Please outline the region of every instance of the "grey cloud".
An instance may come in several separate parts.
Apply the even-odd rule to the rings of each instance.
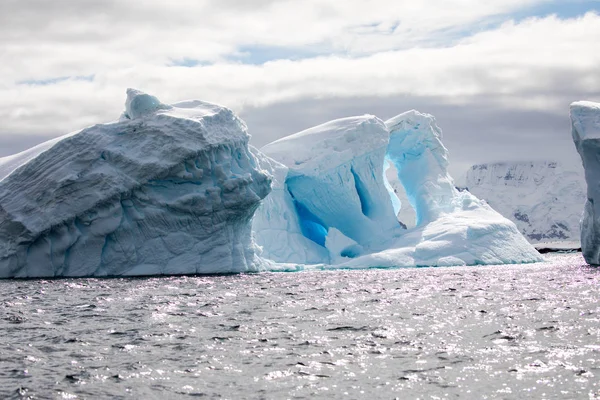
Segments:
[[[260,147],[274,140],[332,119],[367,113],[386,119],[405,111],[412,109],[433,114],[443,131],[443,140],[450,153],[451,172],[456,179],[472,164],[498,161],[557,160],[572,168],[577,168],[579,161],[571,139],[568,107],[571,101],[578,100],[578,97],[564,98],[561,111],[541,111],[503,108],[483,98],[468,104],[450,105],[436,98],[397,96],[396,97],[313,100],[304,100],[279,104],[263,108],[247,109],[240,114],[248,124],[254,146]]]
[[[0,144],[0,157],[11,155],[22,151],[48,140],[48,137],[33,135],[22,134],[18,135],[5,135],[1,137]]]
[[[259,104],[264,106],[241,109],[241,115],[247,120],[255,144],[261,146],[273,140],[334,118],[370,113],[385,119],[411,108],[434,114],[445,133],[444,141],[451,152],[452,169],[455,174],[472,163],[517,159],[577,159],[569,137],[568,106],[571,101],[582,99],[599,100],[600,78],[597,73],[597,17],[583,21],[586,31],[564,27],[576,22],[545,21],[533,36],[526,26],[517,34],[502,31],[492,32],[490,40],[473,40],[456,47],[432,51],[388,52],[361,59],[319,58],[296,63],[277,62],[261,67],[216,64],[206,68],[172,69],[160,67],[161,58],[195,55],[187,53],[206,47],[204,31],[190,30],[190,24],[202,27],[213,15],[200,13],[195,2],[187,12],[163,2],[148,0],[142,8],[138,2],[71,0],[44,1],[0,0],[0,52],[7,61],[0,68],[4,80],[44,79],[59,76],[97,74],[95,82],[71,87],[67,93],[67,84],[33,90],[0,82],[4,98],[0,98],[0,155],[11,154],[41,140],[40,134],[56,135],[117,116],[122,107],[122,91],[128,84],[151,91],[165,101],[194,96],[230,105]],[[214,1],[208,5],[230,14],[245,7],[239,2],[227,0],[224,5]],[[552,53],[546,60],[546,35],[552,32],[562,26],[551,45],[567,54]],[[214,30],[209,27],[210,40],[222,46],[219,35],[230,35],[229,29]],[[86,41],[86,34],[103,41],[101,46]],[[20,52],[8,52],[27,41],[32,42]],[[257,39],[243,35],[236,45]],[[220,23],[237,25],[239,19],[230,18]],[[273,2],[265,0],[259,4],[267,8]],[[180,24],[174,31],[164,24]],[[177,48],[183,41],[191,47]],[[268,21],[248,19],[259,24]],[[281,102],[289,97],[299,100]],[[269,30],[265,39],[271,41]],[[41,37],[45,43],[35,43]],[[82,40],[81,46],[72,43]],[[2,40],[9,36],[12,42]]]
[[[579,159],[571,140],[568,107],[571,102],[581,98],[575,93],[562,96],[562,105],[558,111],[551,110],[541,111],[502,107],[486,98],[475,99],[467,104],[446,104],[443,99],[405,96],[316,99],[306,99],[281,103],[259,108],[246,108],[239,113],[246,122],[252,136],[251,144],[260,147],[274,140],[333,119],[368,113],[386,119],[405,111],[412,109],[433,114],[443,131],[443,140],[450,153],[450,171],[455,178],[459,178],[472,164],[498,161],[557,160],[572,168],[579,167]],[[0,138],[0,157],[24,150],[49,138],[33,135],[5,135]],[[600,100],[600,92],[587,98]]]

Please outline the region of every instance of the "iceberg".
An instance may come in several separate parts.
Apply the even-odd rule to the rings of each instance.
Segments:
[[[514,224],[467,191],[459,191],[448,173],[448,152],[442,143],[442,133],[433,116],[412,110],[384,122],[373,116],[352,117],[333,121],[281,139],[260,149],[272,162],[283,165],[276,169],[276,187],[257,212],[254,228],[257,241],[264,249],[264,255],[278,262],[302,263],[305,258],[295,256],[288,258],[286,254],[302,254],[297,237],[301,234],[312,242],[311,255],[328,268],[408,267],[522,263],[539,262],[542,257],[523,236]],[[402,228],[396,216],[402,207],[384,173],[388,165],[393,165],[410,204],[416,213],[416,226],[407,230]],[[286,250],[273,257],[271,249],[279,245],[275,232],[289,232],[288,223],[292,223],[295,240],[284,240]],[[270,202],[270,195],[278,197]]]
[[[514,224],[467,191],[458,191],[448,172],[448,152],[442,143],[442,133],[432,116],[412,110],[384,122],[371,114],[334,120],[281,139],[258,149],[248,146],[249,137],[245,124],[228,108],[196,100],[164,105],[157,97],[128,88],[125,110],[118,121],[97,125],[56,138],[16,155],[0,158],[0,278],[161,275],[252,272],[264,270],[291,271],[306,268],[349,268],[439,266],[536,262],[542,258],[520,233]],[[416,213],[415,224],[409,229],[396,218],[409,206]],[[400,201],[396,195],[400,186],[408,201]],[[394,186],[387,179],[392,170],[396,175]]]
[[[251,221],[260,202],[270,191],[270,177],[261,170],[248,147],[249,136],[245,125],[230,109],[200,101],[188,101],[167,105],[150,95],[129,88],[127,92],[126,110],[118,121],[94,126],[52,140],[21,153],[0,159],[0,277],[111,276],[242,272],[260,271],[266,263],[256,255],[251,233]]]
[[[581,224],[581,244],[583,255],[587,263],[594,265],[600,265],[600,150],[600,104],[581,100],[570,105],[570,114],[572,129],[572,136],[577,150],[580,155],[585,173],[585,178],[587,185],[587,199],[584,206]]]
[[[541,261],[542,257],[527,241],[512,222],[500,215],[487,204],[466,191],[458,191],[448,171],[448,152],[441,141],[442,133],[433,116],[412,110],[385,121],[390,133],[387,157],[397,171],[398,179],[405,189],[407,197],[416,214],[416,226],[397,239],[389,249],[337,265],[343,268],[355,268],[360,264],[381,267],[414,266],[442,266],[528,263]]]

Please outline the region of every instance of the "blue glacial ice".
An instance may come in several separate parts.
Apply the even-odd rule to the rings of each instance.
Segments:
[[[274,159],[277,166],[274,190],[262,205],[255,218],[254,227],[257,243],[265,249],[263,255],[277,262],[304,263],[330,263],[344,254],[353,257],[386,249],[402,232],[384,182],[384,162],[389,139],[389,134],[384,122],[374,116],[367,115],[332,121],[271,143],[260,150],[268,158]],[[337,234],[330,236],[333,229]]]
[[[453,181],[447,172],[448,164],[448,151],[441,142],[442,134],[441,129],[437,126],[433,116],[413,110],[399,115],[387,121],[386,125],[390,133],[390,138],[387,153],[388,160],[395,166],[399,180],[405,189],[408,199],[416,213],[416,224],[421,225],[436,220],[443,213],[451,212],[454,208],[453,199],[458,195]]]
[[[270,159],[270,165],[276,165],[274,190],[257,211],[254,226],[256,241],[263,249],[263,256],[281,263],[321,263],[328,268],[400,267],[524,263],[542,261],[541,256],[518,231],[515,225],[468,192],[457,191],[448,172],[448,152],[441,142],[442,132],[431,115],[410,111],[384,122],[373,116],[352,117],[333,121],[281,139],[262,148],[263,159]],[[387,163],[393,164],[410,202],[417,214],[417,227],[407,230],[402,229],[396,217],[400,205],[383,174]]]
[[[580,155],[584,169],[587,186],[587,199],[584,207],[581,225],[581,245],[584,258],[589,264],[600,265],[600,104],[586,101],[572,103],[570,110],[570,114],[572,126],[572,136],[577,150]]]
[[[282,164],[272,159],[251,146],[251,150],[257,159],[259,167],[271,175],[272,183],[272,191],[262,202],[254,216],[253,227],[256,242],[262,249],[261,256],[269,260],[303,264],[319,264],[329,260],[329,255],[326,249],[310,239],[310,233],[305,236],[299,215],[294,204],[294,200],[287,188],[285,182],[289,169]]]
[[[156,97],[131,89],[127,91],[126,111],[119,121],[95,126],[49,141],[24,152],[0,159],[0,277],[111,276],[237,272],[260,271],[266,263],[256,255],[251,233],[251,219],[260,202],[270,191],[270,179],[258,166],[248,147],[249,136],[245,124],[227,108],[199,101],[188,101],[170,105],[162,104]]]

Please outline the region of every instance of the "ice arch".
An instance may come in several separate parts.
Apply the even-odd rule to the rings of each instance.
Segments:
[[[273,191],[257,211],[254,222],[256,240],[263,249],[263,256],[279,262],[332,264],[329,268],[352,268],[519,263],[540,261],[541,257],[518,231],[515,225],[468,192],[458,192],[448,172],[448,153],[441,141],[441,132],[433,117],[413,110],[399,115],[384,123],[374,116],[353,117],[333,121],[281,139],[262,148],[262,165],[271,166],[276,165]],[[417,226],[405,231],[399,225],[393,203],[395,195],[384,177],[385,160],[394,164],[401,182],[417,215]]]
[[[458,194],[452,179],[447,172],[448,164],[448,151],[441,142],[442,131],[436,124],[434,116],[411,110],[386,121],[386,125],[390,133],[390,138],[386,156],[395,166],[399,180],[405,188],[407,196],[416,213],[416,224],[420,225],[434,220],[439,217],[440,213],[450,211],[454,205],[454,200]]]

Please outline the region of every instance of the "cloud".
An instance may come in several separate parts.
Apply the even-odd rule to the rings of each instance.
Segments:
[[[470,0],[436,0],[426,5],[412,1],[335,2],[315,0],[303,2],[270,1],[248,2],[179,1],[173,4],[151,0],[142,3],[109,1],[26,1],[4,0],[0,5],[0,52],[3,62],[0,67],[0,155],[8,155],[8,141],[12,152],[21,137],[49,137],[115,118],[122,112],[125,87],[136,87],[154,94],[166,103],[194,97],[227,105],[247,118],[257,144],[307,126],[292,121],[325,122],[308,116],[312,113],[327,118],[366,113],[398,113],[410,108],[431,109],[470,122],[457,125],[470,152],[456,151],[459,160],[475,160],[474,154],[481,154],[486,143],[470,140],[468,135],[487,137],[482,129],[512,141],[513,135],[535,139],[545,120],[562,121],[569,102],[584,98],[599,100],[600,88],[600,16],[594,13],[566,20],[555,16],[508,21],[505,15],[544,3],[540,1],[483,2]],[[491,125],[510,116],[519,115],[520,124]],[[555,135],[546,145],[563,144]]]
[[[209,1],[183,0],[168,2],[155,0],[131,1],[60,0],[49,2],[45,0],[3,0],[0,4],[0,53],[12,62],[0,66],[2,76],[11,80],[44,79],[56,76],[79,75],[85,76],[107,70],[143,65],[166,65],[170,60],[191,59],[208,62],[222,61],[246,46],[301,47],[319,47],[324,53],[365,54],[411,46],[416,43],[437,42],[434,35],[477,25],[482,19],[504,14],[543,2],[543,0],[511,0],[488,2],[473,0],[433,0],[426,2],[377,0],[373,1],[351,0],[340,2],[321,0],[293,1]]]
[[[563,106],[560,112],[544,110],[515,109],[498,107],[496,102],[487,97],[474,98],[468,107],[442,102],[437,98],[405,96],[342,98],[316,100],[312,99],[290,101],[259,108],[248,108],[241,113],[249,128],[254,146],[260,147],[274,140],[336,118],[367,113],[376,115],[385,120],[406,110],[413,109],[432,114],[443,131],[443,141],[450,153],[450,173],[457,179],[473,164],[500,161],[549,160],[559,160],[569,168],[580,168],[579,157],[571,140],[568,107],[572,93],[565,93],[562,102]],[[595,94],[600,97],[600,90]]]

